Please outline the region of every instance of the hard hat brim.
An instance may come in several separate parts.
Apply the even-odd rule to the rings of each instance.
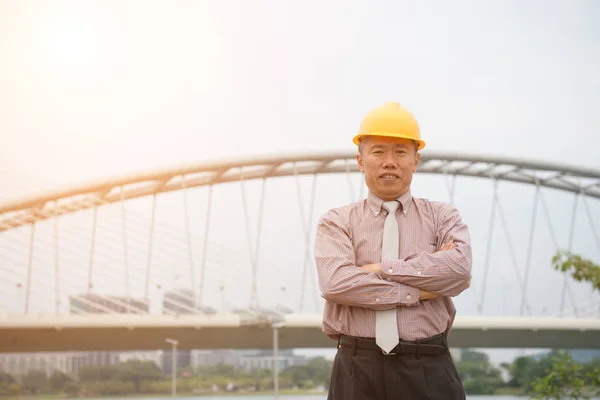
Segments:
[[[358,134],[353,138],[353,142],[355,145],[359,145],[360,140],[366,136],[372,136],[389,137],[402,138],[414,141],[418,143],[417,150],[422,150],[425,146],[425,142],[422,140],[414,138],[408,135],[393,134],[389,133],[382,132],[380,133]]]

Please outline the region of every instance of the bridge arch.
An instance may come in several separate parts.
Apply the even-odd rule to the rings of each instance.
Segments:
[[[92,271],[95,273],[94,239],[96,229],[96,211],[102,207],[154,195],[149,247],[152,247],[152,232],[154,228],[154,204],[156,203],[156,194],[183,191],[186,223],[189,223],[185,191],[192,188],[209,187],[209,197],[213,186],[232,182],[263,181],[259,219],[262,218],[264,182],[271,178],[344,174],[357,174],[356,151],[309,152],[309,153],[278,154],[175,166],[156,170],[138,172],[71,186],[31,196],[26,196],[0,204],[0,234],[9,233],[29,225],[32,228],[27,264],[27,278],[20,278],[25,289],[25,310],[28,310],[32,275],[35,275],[34,258],[34,230],[38,222],[93,209],[92,247],[87,275],[87,285],[91,289],[94,282]],[[540,197],[539,187],[575,194],[575,197],[600,199],[600,170],[510,157],[461,154],[434,151],[423,152],[418,174],[444,175],[452,199],[454,184],[448,182],[459,176],[529,185],[536,188],[534,203],[536,206]],[[520,272],[514,249],[509,237],[507,252],[509,254],[509,269],[515,270],[521,295],[521,314],[532,315],[528,307],[527,288],[528,286],[529,258]],[[249,240],[249,257],[246,260],[254,272],[250,280],[252,287],[252,303],[258,304],[256,270],[260,245],[260,223],[253,243],[249,226],[246,197],[243,200],[246,209],[246,229]],[[313,279],[313,293],[319,297],[314,288],[314,279],[307,276],[315,272],[310,267],[310,221],[313,217],[311,204],[309,211],[302,210],[303,240],[307,249],[304,254],[301,296],[304,293],[304,283]],[[490,223],[485,259],[479,268],[484,271],[483,283],[473,293],[480,314],[486,296],[487,271],[493,268],[489,257],[493,223]],[[195,271],[199,266],[192,256],[189,226],[186,225],[182,253],[188,258],[181,263],[189,263],[189,271]],[[569,285],[562,286],[561,311],[566,309],[566,299],[569,294],[576,315],[578,311]],[[124,225],[122,236],[115,238],[123,241],[125,276],[128,272],[128,234]],[[146,299],[149,293],[150,267],[152,263],[152,249],[147,250],[147,266],[144,280]],[[497,185],[494,186],[491,221],[498,213],[503,220],[502,211],[497,203]],[[205,255],[200,263],[200,287],[204,282]],[[196,287],[197,278],[190,272],[192,287]],[[600,240],[594,229],[593,233],[600,252]],[[532,238],[526,246],[529,254],[532,248]],[[504,222],[505,237],[510,235]],[[56,296],[56,309],[58,310],[58,288]],[[207,248],[206,235],[202,250]],[[56,275],[58,276],[58,257],[56,263]],[[310,196],[314,201],[314,187]],[[85,302],[90,300],[83,297],[80,302]],[[598,307],[592,302],[590,308]],[[245,196],[242,184],[242,198]],[[571,238],[574,224],[571,224]],[[531,228],[536,217],[532,218]],[[554,245],[558,247],[556,238]]]
[[[332,152],[316,152],[261,156],[175,166],[161,169],[138,172],[87,183],[79,184],[32,196],[23,197],[0,204],[0,232],[27,224],[97,206],[135,198],[189,188],[246,180],[302,175],[359,172],[355,161],[356,153],[351,151]],[[540,186],[600,198],[600,170],[569,165],[506,157],[500,157],[431,151],[423,153],[417,173],[488,178]]]

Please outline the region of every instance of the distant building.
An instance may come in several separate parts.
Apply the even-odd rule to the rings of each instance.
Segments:
[[[118,352],[118,362],[125,362],[129,360],[151,361],[155,363],[159,368],[163,363],[163,350],[156,350],[152,351],[138,351]]]
[[[107,352],[97,351],[95,352],[24,353],[0,353],[0,372],[8,373],[13,376],[20,376],[25,375],[30,371],[39,370],[44,371],[48,377],[55,371],[59,371],[64,373],[77,375],[84,366],[107,366],[112,365],[132,359],[137,359],[145,361],[152,361],[159,366],[162,364],[162,351],[155,351]]]
[[[119,361],[119,357],[118,353],[112,352],[97,351],[93,352],[89,352],[75,353],[71,355],[72,359],[72,369],[68,372],[78,374],[81,368],[88,366],[107,366],[117,364]]]
[[[221,364],[233,366],[247,372],[262,369],[274,369],[274,360],[273,351],[260,349],[256,350],[240,350],[224,349],[222,350],[193,350],[192,355],[191,366],[195,369],[206,366],[213,366]],[[279,369],[280,371],[292,366],[297,366],[306,365],[308,361],[306,357],[294,355],[292,349],[284,349],[279,352]]]
[[[149,310],[149,303],[144,299],[138,299],[129,297],[115,296],[109,296],[94,294],[88,294],[69,296],[69,310],[70,314],[98,314],[102,313],[137,314],[147,314]]]
[[[224,349],[220,350],[193,350],[191,353],[191,364],[192,368],[197,369],[200,367],[209,367],[217,365],[229,365],[238,366],[241,355],[237,351],[230,349]]]
[[[0,372],[9,374],[15,377],[25,375],[30,371],[39,370],[44,372],[49,376],[54,371],[59,371],[65,373],[72,373],[74,368],[73,363],[73,357],[71,353],[0,353]]]
[[[194,294],[192,290],[184,288],[180,288],[165,292],[163,299],[163,314],[176,315],[197,314],[199,311],[196,306]],[[191,350],[178,350],[176,357],[177,368],[185,368],[191,365]],[[164,351],[163,355],[162,366],[163,371],[167,373],[171,373],[173,368],[173,351]]]
[[[274,369],[275,362],[273,350],[259,349],[261,350],[243,350],[239,352],[241,356],[238,365],[239,368],[247,372],[258,369]],[[294,355],[293,349],[283,349],[278,352],[278,368],[280,371],[293,366],[302,366],[307,365],[308,361],[306,357]]]

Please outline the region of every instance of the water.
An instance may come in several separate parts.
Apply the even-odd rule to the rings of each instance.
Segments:
[[[258,396],[248,395],[236,395],[234,396],[190,396],[176,397],[174,398],[169,396],[157,397],[135,397],[119,398],[111,397],[110,400],[174,400],[188,400],[192,399],[207,400],[241,400],[245,399],[260,400],[274,400],[274,395],[262,395]],[[313,395],[309,394],[305,394],[301,395],[280,395],[279,400],[326,400],[327,396],[326,394],[317,394]],[[529,398],[525,397],[505,396],[476,396],[467,396],[467,400],[525,400]],[[99,398],[95,400],[106,400],[106,398]],[[95,399],[87,399],[91,400]]]

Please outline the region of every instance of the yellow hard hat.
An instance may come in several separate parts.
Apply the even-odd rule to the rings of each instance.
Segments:
[[[394,137],[411,139],[417,142],[419,150],[425,147],[425,142],[420,139],[420,128],[414,116],[399,104],[394,102],[389,102],[372,110],[366,115],[361,124],[359,132],[353,139],[354,144],[358,145],[360,141],[363,137],[368,135]]]

